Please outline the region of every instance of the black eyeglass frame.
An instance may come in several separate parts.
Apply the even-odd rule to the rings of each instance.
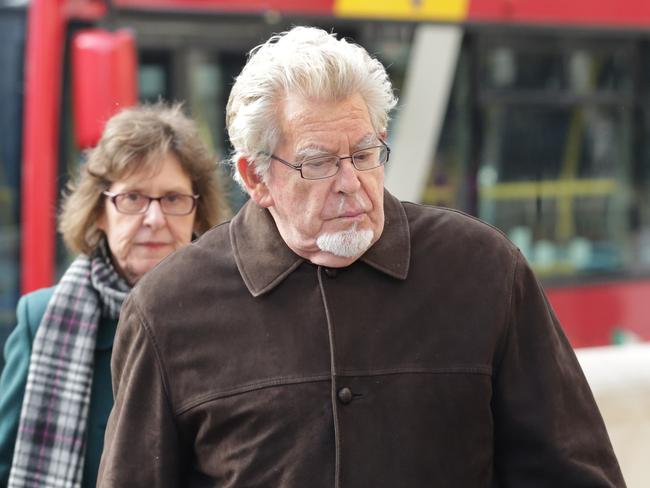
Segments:
[[[349,159],[357,171],[369,171],[385,165],[389,161],[391,149],[382,139],[379,139],[380,145],[363,148],[353,152],[348,156],[342,157],[335,155],[331,156],[337,158],[337,171],[331,175],[318,178],[306,178],[302,172],[302,166],[312,160],[314,160],[330,156],[321,156],[310,158],[299,164],[293,164],[285,160],[274,155],[275,154],[263,153],[263,154],[291,168],[300,172],[301,178],[312,181],[330,178],[336,175],[340,170],[342,160]],[[386,157],[385,161],[372,168],[361,169],[357,167],[354,161],[354,155],[356,154],[371,149],[380,148],[382,147],[386,148]]]
[[[179,216],[185,216],[191,214],[193,210],[197,207],[197,201],[201,195],[176,193],[174,195],[192,198],[192,206],[188,212],[184,213],[170,213],[165,211],[161,202],[165,198],[170,195],[163,195],[158,197],[154,197],[138,192],[128,191],[130,192],[113,193],[108,191],[104,191],[101,193],[110,200],[114,206],[117,212],[128,215],[138,215],[146,213],[150,207],[152,201],[158,201],[162,213],[166,215]],[[148,201],[141,211],[135,212],[125,212],[118,207],[116,200],[120,196],[129,194],[130,193],[136,193],[148,199]]]

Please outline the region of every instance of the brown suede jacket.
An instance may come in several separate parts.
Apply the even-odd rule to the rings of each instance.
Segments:
[[[538,282],[517,249],[497,230],[459,212],[401,202],[385,193],[386,224],[380,240],[349,268],[331,269],[316,266],[294,254],[282,240],[269,213],[249,201],[232,221],[214,228],[195,243],[174,254],[140,280],[123,309],[113,352],[114,409],[109,420],[98,487],[232,487],[340,488],[619,487],[625,486],[604,426],[587,383]]]

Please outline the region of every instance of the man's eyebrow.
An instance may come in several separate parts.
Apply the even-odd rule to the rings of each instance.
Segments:
[[[302,148],[297,151],[295,155],[295,160],[302,160],[310,158],[324,156],[329,156],[333,154],[322,147],[314,145],[310,145]]]
[[[298,150],[295,155],[296,162],[297,161],[315,157],[326,156],[331,156],[335,154],[321,146],[315,144],[313,145],[306,146]],[[362,137],[351,149],[353,151],[376,145],[378,144],[378,138],[376,134],[371,132]]]
[[[353,146],[353,149],[361,149],[378,144],[378,136],[374,133],[368,133]]]

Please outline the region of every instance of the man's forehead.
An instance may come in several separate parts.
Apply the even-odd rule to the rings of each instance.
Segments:
[[[313,98],[305,98],[299,95],[289,95],[283,99],[278,111],[280,115],[280,128],[283,140],[287,147],[296,151],[308,148],[328,150],[338,150],[338,146],[343,144],[344,139],[346,145],[358,146],[371,141],[376,135],[365,100],[359,93],[355,93],[346,98],[334,100]]]
[[[294,149],[296,155],[309,156],[323,154],[330,154],[333,152],[337,151],[340,144],[340,140],[333,140],[329,141],[323,140],[317,140],[315,137],[314,140],[296,141],[296,145]],[[369,146],[375,144],[378,138],[374,132],[369,132],[359,135],[349,136],[348,139],[351,151]]]

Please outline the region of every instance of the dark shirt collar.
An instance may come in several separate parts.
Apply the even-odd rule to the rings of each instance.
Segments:
[[[249,200],[233,219],[230,226],[230,238],[237,266],[246,285],[253,296],[259,296],[271,290],[280,283],[302,263],[306,260],[293,252],[284,242],[270,213]],[[410,258],[410,239],[409,228],[403,205],[385,190],[384,195],[385,224],[381,237],[359,260],[396,279],[405,280],[408,274]]]

